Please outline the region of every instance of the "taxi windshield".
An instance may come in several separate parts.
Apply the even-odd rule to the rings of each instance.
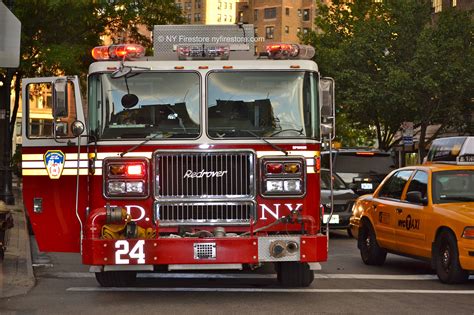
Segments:
[[[433,202],[438,204],[441,203],[474,202],[474,170],[454,170],[450,171],[433,172],[432,186],[433,198]]]
[[[200,133],[200,78],[198,74],[193,72],[144,72],[134,71],[127,75],[115,78],[110,73],[92,74],[89,79],[89,131],[98,139],[109,139],[113,140],[130,139],[156,139],[197,138]]]

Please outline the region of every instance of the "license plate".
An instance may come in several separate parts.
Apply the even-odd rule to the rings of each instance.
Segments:
[[[332,224],[338,224],[339,222],[339,215],[332,215],[332,216],[329,223]],[[323,217],[323,223],[327,223],[330,216],[325,214]]]
[[[373,184],[371,183],[361,183],[361,188],[365,190],[369,190],[373,189]]]

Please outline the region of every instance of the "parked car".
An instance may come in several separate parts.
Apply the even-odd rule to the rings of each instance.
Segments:
[[[395,160],[391,153],[377,150],[357,149],[339,149],[332,152],[333,169],[356,194],[361,195],[374,192],[386,175],[397,168]],[[329,168],[329,151],[324,151],[321,155],[321,167],[325,168]]]
[[[329,222],[330,229],[337,229],[346,230],[350,237],[352,235],[349,222],[352,213],[352,207],[355,201],[358,196],[352,191],[336,173],[333,173],[334,210]],[[324,207],[323,223],[326,224],[329,219],[331,210],[331,201],[330,197],[331,193],[330,185],[331,181],[330,171],[327,169],[321,169],[320,173],[321,183],[321,202]]]
[[[386,259],[387,252],[400,254],[430,261],[442,283],[461,283],[467,281],[470,272],[474,272],[474,163],[442,163],[438,162],[420,166],[402,168],[391,173],[378,188],[373,195],[365,195],[356,200],[350,222],[353,234],[358,240],[357,244],[364,263],[370,265],[382,265]],[[470,154],[457,160],[464,160],[474,155]]]

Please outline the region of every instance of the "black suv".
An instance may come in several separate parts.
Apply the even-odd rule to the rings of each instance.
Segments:
[[[386,176],[393,170],[397,168],[397,163],[391,153],[377,150],[357,149],[341,149],[332,151],[333,169],[356,194],[360,195],[372,193]],[[329,168],[329,151],[324,151],[321,155],[321,168]]]

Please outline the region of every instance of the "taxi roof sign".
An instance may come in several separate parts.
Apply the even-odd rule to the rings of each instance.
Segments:
[[[428,153],[427,158],[425,163],[439,163],[462,164],[474,164],[474,136],[462,136],[460,137],[451,137],[441,138],[434,140]]]
[[[16,68],[19,66],[20,58],[20,50],[21,28],[21,23],[0,0],[0,68]]]

